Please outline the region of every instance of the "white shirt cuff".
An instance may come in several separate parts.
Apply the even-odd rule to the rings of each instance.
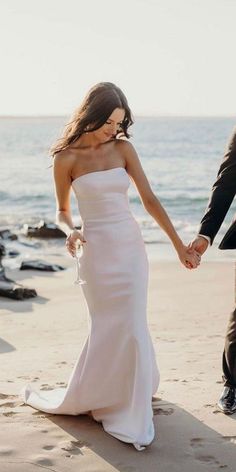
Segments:
[[[202,237],[208,241],[209,245],[211,245],[211,240],[209,236],[201,234],[198,234],[199,237]]]

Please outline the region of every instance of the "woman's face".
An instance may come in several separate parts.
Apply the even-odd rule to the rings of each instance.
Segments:
[[[108,141],[115,137],[117,133],[120,129],[125,116],[125,112],[124,110],[120,108],[116,108],[109,117],[104,125],[94,132],[94,134],[99,141],[104,142]]]

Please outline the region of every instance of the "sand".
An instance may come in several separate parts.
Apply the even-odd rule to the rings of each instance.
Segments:
[[[43,469],[59,472],[105,472],[109,471],[144,472],[167,472],[236,471],[236,414],[228,417],[217,410],[216,403],[222,390],[221,367],[221,358],[227,321],[234,304],[234,262],[203,262],[199,270],[187,271],[176,262],[150,261],[150,274],[148,308],[148,321],[161,374],[160,386],[156,396],[158,400],[153,404],[156,438],[145,451],[137,452],[132,445],[123,443],[104,432],[103,427],[87,416],[47,415],[21,403],[18,394],[24,384],[30,382],[43,390],[65,385],[88,333],[87,310],[80,287],[72,284],[75,277],[74,262],[68,256],[50,256],[50,261],[66,265],[68,270],[55,274],[30,272],[8,271],[9,275],[23,281],[25,285],[36,288],[39,295],[36,299],[20,302],[0,298],[1,310],[0,322],[1,332],[0,344],[1,362],[0,397],[1,424],[0,433],[0,472],[35,472]]]

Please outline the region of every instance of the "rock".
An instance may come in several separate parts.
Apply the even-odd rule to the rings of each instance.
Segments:
[[[37,292],[33,289],[27,288],[25,287],[21,284],[17,283],[5,275],[5,270],[2,264],[2,257],[6,255],[6,251],[4,245],[0,243],[0,296],[1,296],[13,299],[21,300],[30,298],[35,297],[37,296]]]
[[[56,224],[52,223],[45,223],[42,219],[38,225],[39,226],[29,226],[26,224],[24,225],[24,229],[26,236],[30,237],[45,238],[64,238],[67,236],[66,235]]]
[[[17,235],[13,233],[8,229],[2,229],[4,230],[0,230],[0,238],[4,240],[14,240],[18,239]]]
[[[64,267],[61,266],[56,264],[52,264],[39,260],[30,260],[26,261],[22,261],[20,268],[20,270],[36,270],[45,271],[56,272],[62,270],[64,270]]]
[[[42,247],[42,243],[37,241],[38,242],[34,241],[35,242],[31,241],[29,241],[19,240],[20,244],[26,247],[32,248],[34,249],[38,249]]]
[[[3,268],[1,264],[0,269],[0,296],[1,296],[13,299],[20,300],[31,298],[37,296],[37,292],[33,289],[27,288],[6,277],[4,268]]]
[[[6,255],[6,251],[5,247],[1,242],[0,244],[0,262],[2,258],[2,257]]]
[[[12,257],[16,257],[21,254],[20,253],[18,250],[10,249],[12,250],[8,250],[7,252],[7,256]]]

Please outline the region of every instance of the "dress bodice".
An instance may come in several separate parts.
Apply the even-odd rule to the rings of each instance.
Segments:
[[[131,212],[129,206],[128,194],[127,194],[130,183],[130,179],[124,167],[117,167],[102,171],[98,171],[87,173],[77,178],[71,183],[78,202],[79,210],[82,220],[85,221],[107,219],[115,219],[130,216]]]

